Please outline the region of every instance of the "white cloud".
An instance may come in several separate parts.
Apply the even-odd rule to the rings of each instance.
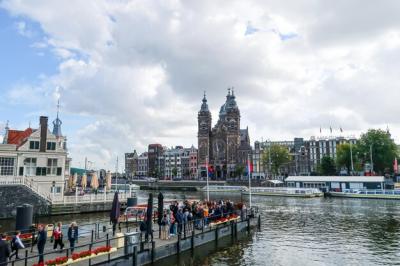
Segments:
[[[207,92],[215,123],[228,86],[234,86],[242,117],[242,127],[249,125],[252,140],[264,138],[277,139],[299,136],[307,137],[319,133],[320,126],[325,128],[342,126],[346,133],[357,134],[369,128],[389,124],[395,138],[399,141],[400,123],[397,113],[397,100],[400,96],[398,71],[400,50],[400,18],[397,14],[400,4],[394,1],[381,1],[378,9],[372,1],[337,1],[331,2],[311,1],[229,1],[229,5],[211,1],[190,2],[182,1],[119,1],[41,1],[33,3],[26,1],[3,1],[2,6],[15,16],[30,19],[38,23],[46,35],[43,39],[46,45],[33,45],[39,48],[48,48],[61,59],[57,75],[43,78],[46,98],[54,97],[54,87],[63,87],[58,92],[66,112],[93,118],[93,122],[69,137],[72,156],[78,161],[82,160],[82,154],[95,157],[102,164],[112,164],[115,156],[135,148],[143,152],[148,143],[159,142],[168,146],[180,144],[187,145],[196,144],[197,116],[203,89]],[[8,95],[19,95],[14,91]]]

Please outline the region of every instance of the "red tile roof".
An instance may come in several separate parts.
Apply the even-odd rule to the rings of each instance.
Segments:
[[[23,143],[33,132],[32,128],[27,128],[27,129],[23,131],[17,130],[9,130],[8,133],[7,144],[14,144],[18,146],[22,145]]]

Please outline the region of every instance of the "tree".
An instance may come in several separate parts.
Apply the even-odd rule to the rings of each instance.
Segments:
[[[337,169],[339,170],[345,166],[349,174],[352,169],[351,164],[351,156],[353,160],[353,165],[354,171],[360,171],[362,170],[361,159],[359,155],[359,149],[357,145],[352,145],[352,147],[351,148],[349,143],[344,143],[337,146],[337,156],[336,161]]]
[[[278,145],[271,145],[268,149],[264,150],[263,154],[262,155],[262,160],[263,164],[266,169],[269,169],[269,162],[271,162],[271,170],[275,175],[279,173],[279,170],[281,166],[289,162],[290,158],[288,149],[284,146]],[[269,155],[271,155],[271,159],[270,160]]]
[[[332,158],[328,156],[324,156],[321,160],[321,162],[318,168],[319,168],[319,170],[318,172],[322,175],[335,175],[336,173],[335,162]]]
[[[381,174],[385,173],[385,168],[391,171],[393,170],[392,164],[394,159],[398,157],[398,149],[395,143],[391,138],[389,133],[383,130],[370,129],[367,133],[362,134],[360,139],[357,145],[357,151],[359,156],[363,158],[364,163],[368,162],[373,165],[373,169],[376,173]],[[371,162],[371,156],[372,158],[372,163]]]
[[[176,167],[175,166],[172,170],[172,174],[173,178],[177,176],[177,173],[178,171]]]
[[[238,177],[242,177],[243,174],[245,170],[245,167],[242,165],[237,165],[235,169],[235,176]]]

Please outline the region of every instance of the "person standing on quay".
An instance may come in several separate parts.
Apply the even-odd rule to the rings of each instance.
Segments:
[[[44,255],[43,255],[46,242],[47,238],[47,233],[43,225],[39,225],[38,228],[37,248],[38,249],[39,257],[39,263],[44,262]]]
[[[19,249],[24,249],[25,247],[20,238],[21,231],[16,231],[16,235],[13,238],[11,242],[11,249],[13,252],[10,257],[10,260],[15,254],[17,260],[18,259],[19,259],[18,253]]]
[[[10,248],[8,243],[6,240],[6,235],[4,234],[1,235],[0,244],[0,265],[3,266],[7,265],[9,256],[10,256]]]
[[[68,229],[68,239],[70,243],[71,253],[73,253],[75,244],[75,240],[76,242],[78,239],[78,227],[76,223],[77,222],[72,222],[69,228]]]
[[[58,246],[60,246],[60,250],[62,250],[64,248],[63,239],[62,228],[62,224],[60,221],[57,225],[57,226],[53,231],[54,244],[53,249],[57,249]]]

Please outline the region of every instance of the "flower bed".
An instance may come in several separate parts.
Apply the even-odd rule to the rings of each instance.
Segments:
[[[226,223],[226,222],[238,220],[240,217],[239,215],[235,214],[231,214],[226,217],[222,217],[217,219],[209,225],[214,226],[220,224]]]
[[[49,260],[44,263],[33,264],[33,266],[50,266],[63,265],[67,265],[84,260],[116,251],[116,249],[109,246],[103,246],[92,250],[88,250],[77,253],[73,253],[70,258],[63,256],[65,257],[59,257],[53,260]]]

